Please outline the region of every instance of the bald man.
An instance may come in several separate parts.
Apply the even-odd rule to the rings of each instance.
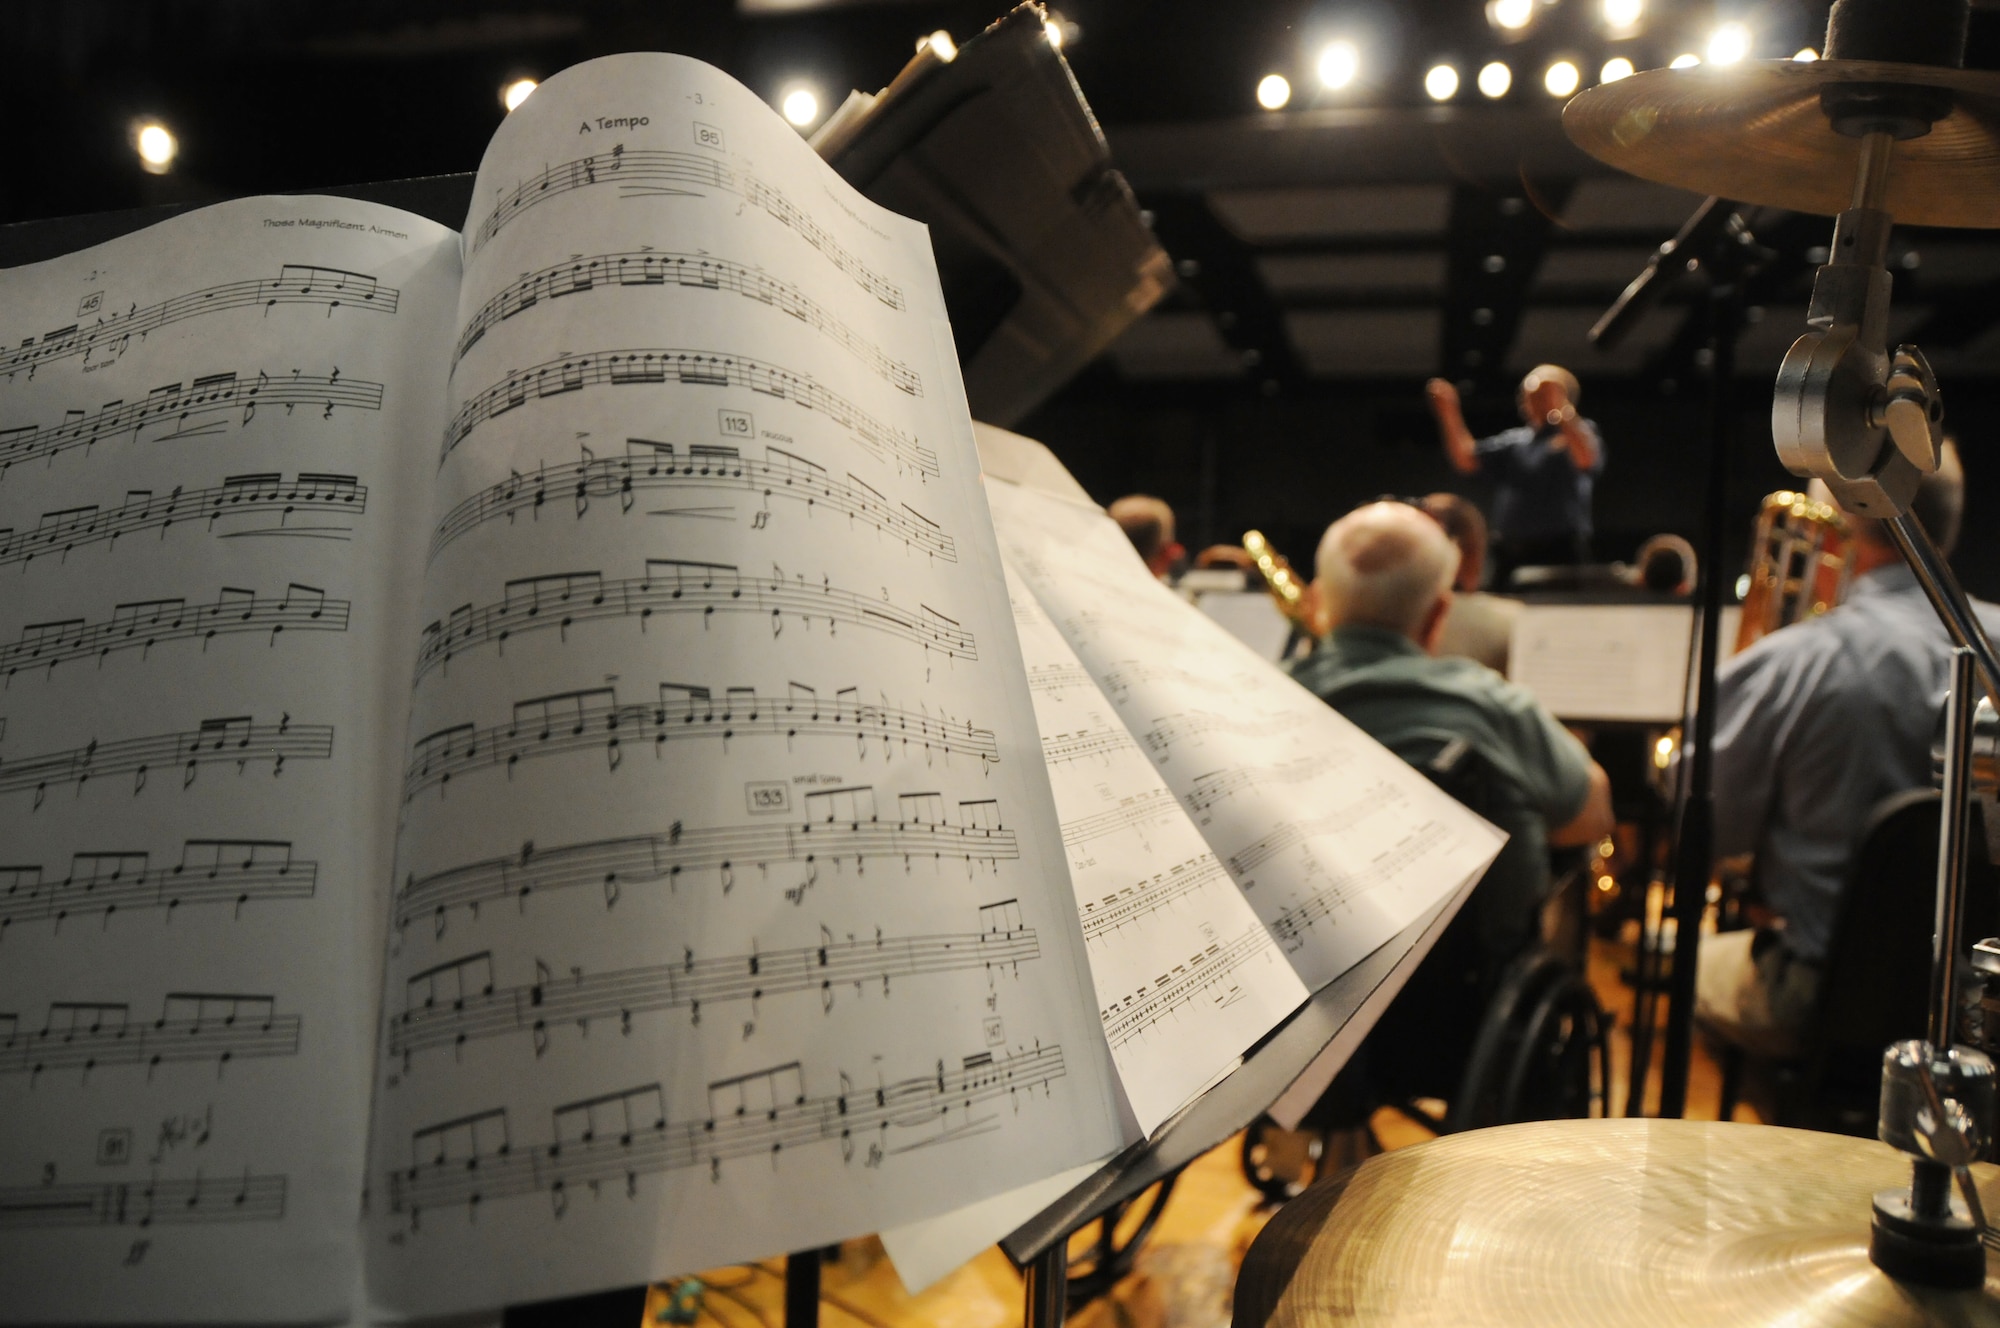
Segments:
[[[1546,847],[1593,843],[1613,828],[1609,780],[1581,744],[1533,696],[1472,659],[1436,657],[1434,651],[1450,605],[1460,553],[1438,522],[1414,505],[1380,501],[1360,508],[1330,526],[1317,549],[1315,587],[1333,628],[1312,654],[1289,665],[1293,677],[1391,750],[1413,761],[1431,758],[1441,738],[1464,737],[1486,762],[1511,810],[1510,842],[1474,897],[1482,951],[1497,959],[1516,952],[1534,937],[1535,913],[1550,887]]]

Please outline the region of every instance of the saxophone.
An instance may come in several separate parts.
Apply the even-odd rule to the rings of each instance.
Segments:
[[[1242,547],[1249,555],[1283,616],[1307,637],[1316,640],[1326,633],[1318,621],[1317,606],[1309,584],[1301,579],[1286,559],[1274,549],[1260,530],[1249,530],[1242,537]]]

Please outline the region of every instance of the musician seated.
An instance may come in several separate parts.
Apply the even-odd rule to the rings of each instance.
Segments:
[[[1890,794],[1931,784],[1931,745],[1948,679],[1951,642],[1882,524],[1850,515],[1855,550],[1854,579],[1843,604],[1818,618],[1766,635],[1719,670],[1714,777],[1715,855],[1724,858],[1755,851],[1759,892],[1774,914],[1768,925],[1705,938],[1699,949],[1697,1017],[1709,1031],[1758,1055],[1794,1056],[1813,1013],[1851,859],[1871,809]],[[1945,553],[1956,543],[1963,509],[1963,475],[1955,448],[1947,444],[1942,465],[1920,487],[1911,508]],[[1976,606],[1990,633],[1999,625],[1989,606]]]
[[[1361,507],[1328,527],[1317,552],[1315,586],[1332,628],[1312,654],[1289,665],[1292,676],[1389,749],[1413,761],[1428,758],[1440,731],[1465,738],[1513,793],[1513,842],[1473,896],[1483,954],[1504,960],[1535,939],[1536,914],[1549,883],[1546,847],[1591,844],[1613,827],[1609,779],[1584,748],[1531,694],[1470,659],[1437,657],[1434,647],[1450,606],[1459,553],[1438,523],[1412,504],[1380,502]]]
[[[1457,494],[1437,491],[1420,499],[1420,508],[1437,521],[1459,550],[1460,560],[1453,582],[1454,593],[1433,652],[1441,656],[1465,656],[1504,675],[1507,669],[1513,624],[1521,609],[1520,601],[1480,590],[1488,542],[1488,524],[1477,506]]]
[[[1185,554],[1185,548],[1175,540],[1175,516],[1171,505],[1152,495],[1134,494],[1115,499],[1107,509],[1110,516],[1118,524],[1155,578],[1166,580]]]

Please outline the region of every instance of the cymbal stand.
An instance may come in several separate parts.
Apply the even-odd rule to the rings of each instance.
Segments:
[[[1825,106],[1837,129],[1861,139],[1853,204],[1836,219],[1829,262],[1817,272],[1806,332],[1791,348],[1780,367],[1773,404],[1773,433],[1780,459],[1794,474],[1820,477],[1846,510],[1883,521],[1956,645],[1947,711],[1929,1038],[1895,1043],[1885,1052],[1878,1136],[1913,1156],[1911,1186],[1875,1194],[1870,1257],[1897,1279],[1940,1287],[1977,1287],[1985,1278],[1985,1218],[1968,1167],[1993,1139],[1994,1066],[1983,1052],[1956,1044],[1960,937],[1977,684],[2000,699],[2000,662],[1943,555],[1910,508],[1921,480],[1941,463],[1942,401],[1930,366],[1916,346],[1886,347],[1890,280],[1885,261],[1892,218],[1882,206],[1895,141],[1924,134],[1943,111],[1927,91],[1877,86],[1847,104],[1831,98]]]

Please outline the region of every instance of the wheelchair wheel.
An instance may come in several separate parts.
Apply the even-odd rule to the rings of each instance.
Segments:
[[[1608,1021],[1588,984],[1581,975],[1570,970],[1544,988],[1523,1025],[1500,1097],[1502,1119],[1507,1122],[1551,1119],[1601,1117],[1610,1115],[1610,1062]]]
[[[1145,1193],[1109,1209],[1098,1221],[1098,1236],[1089,1254],[1072,1255],[1066,1288],[1067,1309],[1072,1313],[1105,1294],[1136,1268],[1140,1250],[1158,1223],[1181,1172],[1174,1171]],[[1127,1221],[1137,1212],[1136,1224]],[[1120,1227],[1129,1228],[1121,1234]]]

